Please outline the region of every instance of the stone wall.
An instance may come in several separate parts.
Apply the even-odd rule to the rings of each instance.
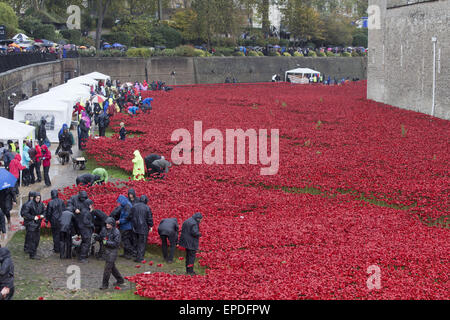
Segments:
[[[93,71],[98,71],[109,75],[114,79],[118,79],[123,82],[132,80],[143,81],[163,80],[170,85],[176,85],[203,83],[223,83],[226,77],[235,78],[240,82],[270,82],[273,74],[278,73],[284,78],[284,71],[299,67],[308,67],[316,70],[328,76],[339,78],[345,77],[367,79],[367,59],[363,57],[343,58],[345,57],[327,58],[290,57],[209,57],[205,58],[175,57],[157,57],[149,59],[137,58],[80,58],[80,74],[86,74]],[[172,71],[175,71],[175,76],[171,76]]]
[[[0,116],[9,118],[13,118],[13,110],[10,110],[8,103],[8,96],[15,92],[16,97],[11,99],[15,103],[21,100],[22,93],[30,97],[48,91],[50,88],[64,83],[65,77],[70,78],[74,77],[78,75],[79,59],[65,59],[55,61],[31,65],[19,68],[0,74]]]
[[[402,0],[370,0],[369,4],[379,8],[380,18],[380,28],[369,28],[368,84],[367,98],[398,107],[430,114],[432,109],[433,77],[433,48],[432,37],[436,37],[436,69],[435,116],[446,119],[450,119],[450,0],[427,1],[423,0],[408,1]]]

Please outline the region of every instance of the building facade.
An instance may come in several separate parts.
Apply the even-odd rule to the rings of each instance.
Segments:
[[[369,41],[367,98],[373,100],[402,108],[416,111],[446,119],[450,119],[450,0],[369,0]]]

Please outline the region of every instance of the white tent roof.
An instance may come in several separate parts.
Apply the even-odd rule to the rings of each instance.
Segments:
[[[308,74],[319,74],[320,76],[320,72],[315,70],[313,70],[309,68],[297,68],[295,69],[294,69],[286,71],[285,76],[285,82],[287,79],[287,75],[290,74],[303,74],[301,75]]]
[[[90,88],[87,86],[80,84],[72,84],[66,83],[68,84],[61,85],[50,89],[49,93],[50,92],[53,94],[63,95],[67,97],[73,97],[76,101],[76,98],[87,99],[90,97]],[[73,104],[75,104],[75,101],[74,102]]]
[[[96,80],[101,80],[105,81],[111,78],[110,77],[110,76],[103,74],[99,72],[94,72],[84,75],[85,77],[89,77]]]
[[[81,76],[69,80],[68,79],[67,84],[80,84],[89,86],[91,85],[95,85],[99,82],[93,78],[85,76]]]
[[[12,39],[15,40],[26,41],[33,40],[29,38],[29,37],[22,33],[19,33],[15,35]]]
[[[26,139],[26,137],[31,136],[34,138],[35,127],[33,126],[27,125],[18,121],[12,120],[6,118],[0,117],[0,139],[8,140],[9,139],[14,140],[18,140],[20,141]],[[21,144],[19,142],[19,147]]]

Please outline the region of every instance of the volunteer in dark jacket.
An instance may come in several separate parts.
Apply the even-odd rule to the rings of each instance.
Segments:
[[[72,196],[69,200],[67,204],[67,210],[77,214],[80,213],[83,208],[89,209],[88,205],[84,201],[88,200],[88,196],[87,192],[83,190],[84,191],[80,191],[77,195]]]
[[[46,120],[42,118],[39,125],[37,139],[38,137],[39,145],[41,146],[43,145],[47,138],[46,127],[45,129],[46,121]]]
[[[178,243],[178,236],[179,226],[176,218],[166,218],[161,221],[158,227],[158,233],[160,236],[162,243],[162,250],[164,259],[169,263],[172,263],[175,251],[176,246]],[[169,255],[167,251],[168,243],[167,245],[168,240],[170,243],[170,252]]]
[[[135,244],[136,256],[135,262],[140,262],[144,259],[148,233],[152,231],[153,221],[152,212],[150,208],[147,204],[148,200],[147,196],[142,195],[139,202],[134,205],[131,210],[127,220],[131,221],[133,228]]]
[[[92,243],[91,254],[96,256],[96,258],[100,258],[103,256],[104,252],[104,248],[102,240],[99,235],[100,235],[102,231],[105,227],[106,219],[109,217],[103,211],[96,209],[92,209],[91,213],[93,217],[94,229],[94,239],[100,243],[100,247],[98,253],[95,253],[95,247]]]
[[[105,132],[107,127],[108,127],[110,122],[109,117],[106,112],[102,112],[98,117],[99,135],[100,136],[105,136]]]
[[[45,216],[47,222],[50,222],[51,226],[53,241],[53,250],[56,254],[60,252],[60,229],[59,220],[62,213],[65,209],[65,204],[63,200],[58,197],[58,190],[51,190],[51,201],[48,203]]]
[[[80,211],[80,213],[75,213],[75,229],[80,236],[81,234],[81,245],[80,252],[79,261],[86,264],[89,251],[93,232],[94,228],[93,219],[91,212],[93,202],[88,198],[84,203],[84,205]]]
[[[118,221],[120,231],[124,249],[123,257],[130,259],[135,256],[134,241],[133,226],[131,222],[127,220],[131,210],[132,205],[128,199],[124,196],[120,195],[117,201],[120,205],[121,209],[120,210],[120,215]]]
[[[74,232],[74,228],[75,216],[71,211],[66,210],[61,213],[61,215],[59,218],[60,236],[59,234],[60,246],[59,244],[60,250],[60,259],[70,259],[72,256],[72,236]]]
[[[20,215],[23,219],[24,217],[24,212],[25,212],[29,211],[29,207],[34,199],[36,193],[34,191],[30,191],[28,195],[28,201],[23,204],[20,210]],[[24,252],[27,252],[28,254],[28,244],[25,240],[24,247]],[[24,224],[25,226],[25,223]]]
[[[186,249],[186,270],[187,274],[195,275],[194,268],[194,264],[197,251],[199,247],[199,239],[201,236],[199,229],[199,225],[202,219],[201,213],[197,212],[190,218],[183,222],[180,239],[179,245]]]
[[[97,175],[89,174],[91,173],[88,173],[81,175],[76,178],[76,184],[77,186],[81,184],[81,185],[86,186],[93,185],[96,181],[100,181],[101,179],[101,177]]]
[[[3,158],[4,164],[6,169],[9,170],[9,166],[10,162],[14,159],[15,155],[15,153],[8,149],[5,149],[3,154]]]
[[[145,166],[147,170],[147,176],[151,176],[149,175],[155,172],[159,172],[159,168],[157,166],[153,166],[152,163],[156,160],[157,160],[161,159],[161,156],[157,154],[150,154],[144,158]]]
[[[106,220],[106,226],[103,230],[100,236],[101,236],[103,244],[105,247],[105,260],[106,260],[103,277],[102,285],[99,290],[107,289],[109,285],[109,281],[111,273],[117,281],[114,285],[120,285],[124,283],[124,279],[118,270],[115,264],[121,240],[121,235],[119,231],[115,228],[115,220],[109,216]]]
[[[128,191],[128,199],[132,205],[137,204],[135,203],[139,202],[139,199],[137,198],[135,190],[132,188],[131,187]]]
[[[14,267],[13,263],[9,249],[5,248],[0,248],[0,300],[11,300],[14,294]]]
[[[10,228],[11,223],[10,216],[10,211],[12,210],[13,206],[16,202],[16,194],[14,186],[13,187],[7,188],[0,191],[0,207],[6,217],[9,228]]]
[[[40,232],[41,222],[44,217],[45,209],[44,205],[41,201],[41,197],[40,193],[36,192],[34,198],[26,208],[23,212],[24,221],[25,229],[26,227],[25,245],[27,248],[31,259],[40,259],[36,254],[40,239]]]

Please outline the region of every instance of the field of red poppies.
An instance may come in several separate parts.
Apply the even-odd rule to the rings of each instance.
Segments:
[[[121,120],[133,136],[122,142],[116,136],[88,141],[88,154],[101,165],[119,167],[131,174],[133,151],[138,149],[143,156],[152,153],[164,154],[168,160],[177,142],[171,140],[172,131],[181,128],[194,132],[194,121],[203,121],[203,131],[213,128],[225,133],[225,129],[279,129],[279,172],[271,176],[260,175],[261,164],[223,165],[193,164],[174,165],[165,180],[130,182],[126,185],[149,197],[156,225],[165,217],[177,217],[180,225],[196,211],[203,212],[198,260],[206,267],[206,275],[189,276],[160,273],[146,275],[139,274],[129,280],[137,283],[137,294],[158,299],[449,299],[449,236],[448,221],[449,201],[450,125],[447,121],[365,100],[366,82],[359,82],[341,86],[272,84],[204,85],[178,87],[169,92],[151,92],[154,101],[152,113],[131,117],[124,114],[116,115],[111,123],[116,133]],[[126,192],[126,188],[110,184],[105,187],[91,187],[89,193],[98,207],[108,212],[114,208],[118,194]],[[381,289],[369,289],[367,282],[370,276],[366,269],[374,264],[380,268]],[[149,243],[159,243],[157,232],[149,234]],[[77,190],[67,188],[64,195],[68,197]]]

